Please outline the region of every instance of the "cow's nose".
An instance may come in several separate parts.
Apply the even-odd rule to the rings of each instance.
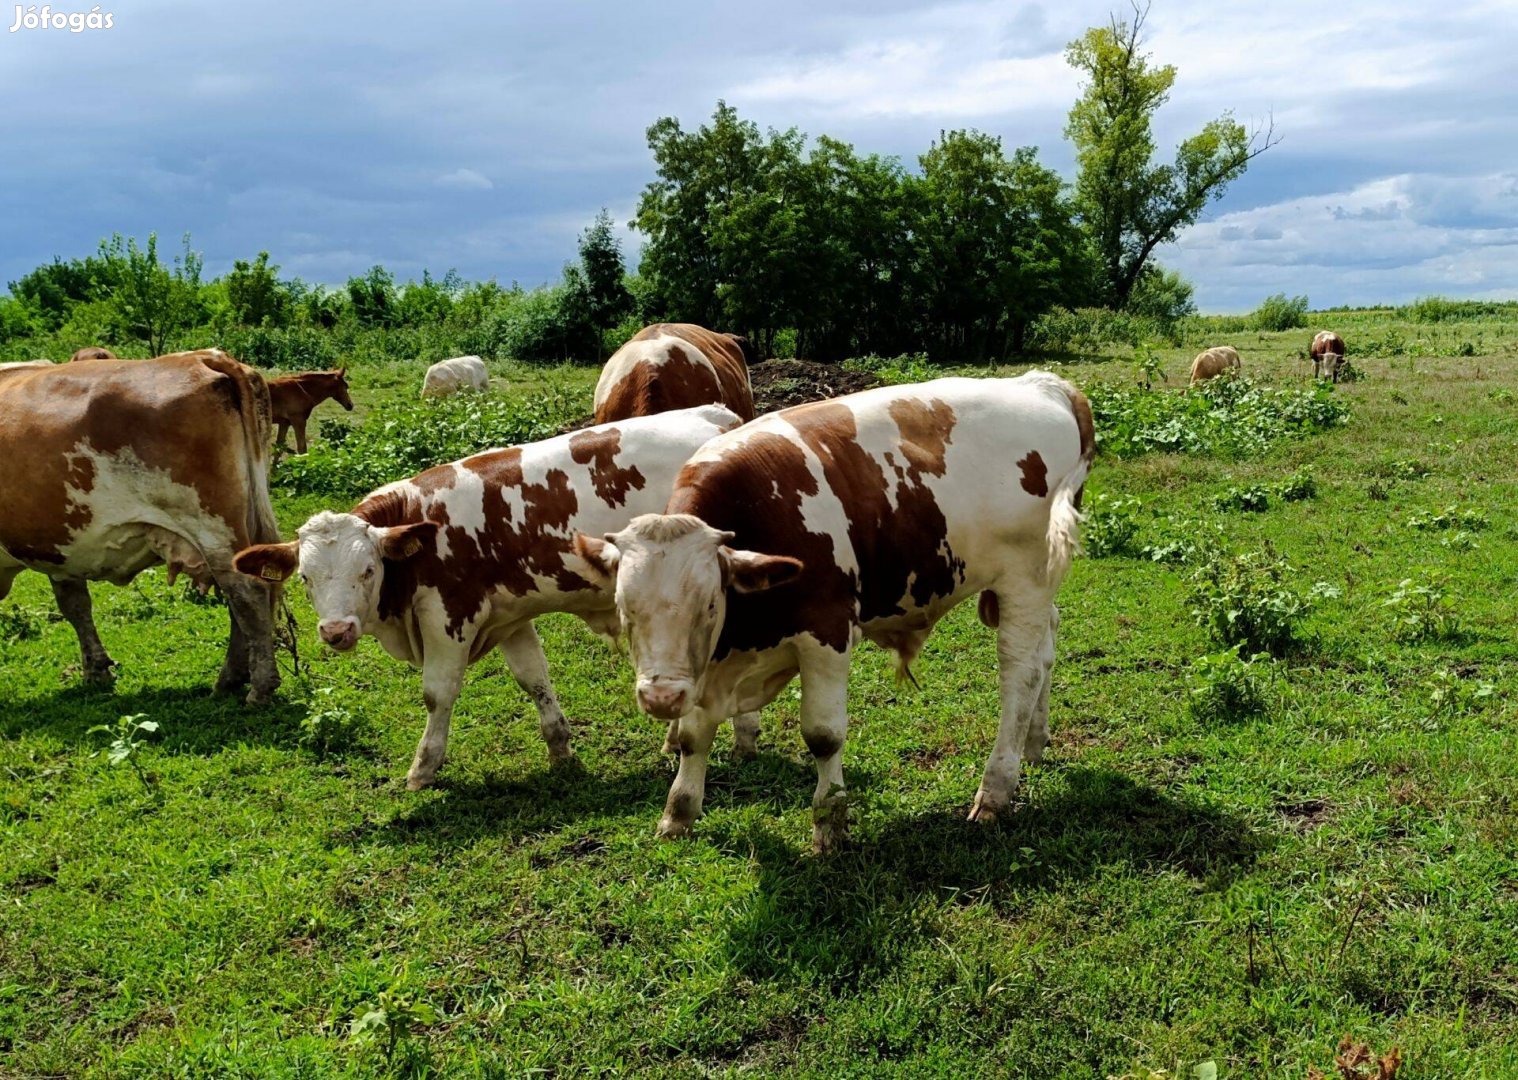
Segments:
[[[655,718],[668,720],[680,718],[686,712],[690,694],[689,684],[683,680],[671,681],[648,680],[639,682],[637,694],[641,708]]]
[[[339,651],[347,651],[356,644],[358,636],[356,623],[352,619],[326,620],[318,626],[318,633],[324,643]]]

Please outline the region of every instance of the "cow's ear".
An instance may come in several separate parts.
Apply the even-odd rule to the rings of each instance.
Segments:
[[[614,534],[606,534],[604,539],[598,540],[583,533],[577,533],[574,539],[574,551],[604,583],[608,583],[615,578],[620,557],[620,550],[613,541]]]
[[[241,573],[266,582],[284,582],[297,570],[299,562],[298,543],[293,541],[288,543],[256,545],[237,553],[233,561],[234,568]]]
[[[724,578],[729,586],[739,593],[750,593],[762,591],[791,582],[799,576],[803,568],[802,561],[790,557],[765,555],[756,552],[723,549]]]
[[[385,559],[396,561],[408,559],[435,545],[439,525],[431,520],[382,529],[379,543],[381,554]]]

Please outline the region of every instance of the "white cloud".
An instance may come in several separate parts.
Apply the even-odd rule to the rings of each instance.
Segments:
[[[437,177],[435,183],[439,186],[461,190],[490,190],[495,186],[490,179],[477,170],[462,167]]]

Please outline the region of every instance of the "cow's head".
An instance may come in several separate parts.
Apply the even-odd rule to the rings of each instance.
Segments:
[[[339,651],[349,651],[378,618],[379,599],[386,561],[405,561],[430,548],[436,541],[438,524],[428,521],[386,528],[375,526],[352,514],[321,512],[311,518],[298,532],[298,539],[289,543],[258,545],[239,552],[233,561],[237,571],[267,582],[282,582],[298,572],[318,617],[318,634],[324,643]]]
[[[1321,355],[1322,376],[1333,381],[1337,381],[1340,367],[1343,361],[1342,355],[1334,352],[1327,352]]]
[[[596,575],[615,584],[616,607],[636,671],[636,693],[640,707],[655,718],[675,719],[690,711],[701,699],[708,668],[726,617],[729,591],[756,592],[788,582],[799,576],[803,565],[796,559],[728,548],[734,534],[714,529],[692,515],[648,515],[634,518],[627,528],[597,540],[579,533],[575,549]]]

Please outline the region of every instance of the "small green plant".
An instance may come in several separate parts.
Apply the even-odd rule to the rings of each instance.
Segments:
[[[1299,595],[1285,584],[1294,573],[1294,568],[1269,545],[1259,551],[1220,558],[1201,567],[1191,578],[1192,617],[1223,646],[1237,645],[1254,653],[1264,652],[1274,656],[1282,656],[1297,642],[1296,623],[1309,611],[1312,601]]]
[[[1381,471],[1383,475],[1399,480],[1412,481],[1424,479],[1430,474],[1430,469],[1425,463],[1412,459],[1394,459],[1384,465]]]
[[[1247,487],[1232,486],[1213,498],[1213,507],[1221,512],[1265,512],[1269,507],[1269,490],[1260,484]]]
[[[1440,544],[1447,549],[1464,552],[1474,550],[1480,546],[1474,534],[1461,528],[1441,539]]]
[[[1389,396],[1390,400],[1397,404],[1405,406],[1409,405],[1409,400],[1404,393],[1399,390],[1392,390]]]
[[[1464,530],[1470,532],[1482,531],[1490,526],[1490,518],[1482,511],[1462,508],[1453,505],[1445,507],[1441,512],[1430,514],[1416,514],[1408,519],[1407,525],[1411,528],[1422,531],[1447,531]]]
[[[1139,384],[1147,390],[1151,389],[1155,380],[1169,382],[1163,368],[1163,361],[1150,343],[1144,342],[1136,346],[1134,352],[1134,370]]]
[[[97,725],[89,729],[86,734],[91,735],[102,733],[114,737],[103,750],[96,751],[91,757],[104,753],[107,761],[112,766],[126,764],[131,767],[145,790],[154,791],[154,781],[142,767],[139,757],[139,751],[147,742],[139,735],[155,735],[159,730],[159,723],[145,719],[145,714],[124,715],[113,725]]]
[[[14,605],[0,606],[0,644],[12,644],[17,642],[34,640],[40,636],[43,628],[48,620],[48,613],[42,610]]]
[[[1373,501],[1385,501],[1389,499],[1390,493],[1390,486],[1385,480],[1374,479],[1367,485],[1366,492],[1367,498]]]
[[[1318,493],[1318,485],[1311,466],[1301,468],[1278,486],[1278,494],[1284,502],[1306,501],[1315,498]]]
[[[300,722],[299,744],[321,760],[352,744],[361,733],[364,725],[348,708],[333,701],[333,687],[319,687],[314,689],[307,703],[308,713]]]
[[[1245,658],[1240,653],[1241,646],[1237,644],[1230,648],[1200,656],[1194,661],[1189,676],[1188,712],[1193,719],[1201,722],[1217,720],[1236,721],[1263,714],[1266,710],[1266,700],[1261,674],[1270,671],[1270,657],[1262,652]]]
[[[441,1013],[433,1006],[417,999],[413,993],[405,992],[398,983],[389,989],[379,993],[376,1000],[351,1022],[349,1033],[351,1039],[362,1042],[376,1041],[383,1037],[383,1048],[387,1065],[393,1060],[395,1052],[401,1041],[410,1037],[418,1027],[436,1024],[442,1019]]]
[[[1093,502],[1082,530],[1082,543],[1087,554],[1095,558],[1104,558],[1135,554],[1134,542],[1139,530],[1137,514],[1143,503],[1137,498],[1110,498],[1099,494]]]
[[[1447,595],[1442,577],[1434,576],[1427,581],[1403,580],[1383,604],[1393,615],[1393,635],[1399,640],[1406,642],[1450,640],[1459,636],[1461,623],[1458,613]]]
[[[1434,672],[1425,682],[1430,719],[1437,721],[1445,721],[1480,710],[1496,695],[1495,687],[1492,683],[1483,681],[1472,684],[1447,667]]]
[[[876,377],[882,384],[895,385],[928,381],[943,373],[934,369],[925,354],[917,353],[886,357],[871,355],[844,360],[843,367],[847,370],[862,372]]]
[[[1499,404],[1511,404],[1516,400],[1518,400],[1510,389],[1498,387],[1489,391],[1487,397],[1493,402]]]

